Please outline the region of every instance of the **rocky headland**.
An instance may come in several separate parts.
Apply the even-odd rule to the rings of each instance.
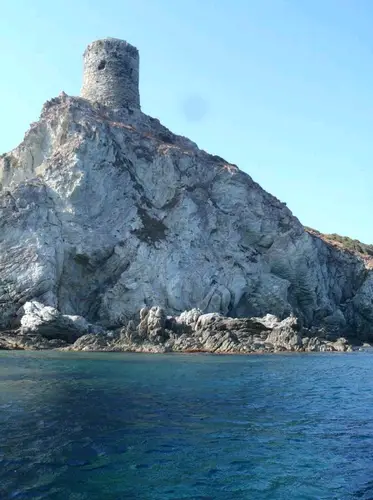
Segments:
[[[5,349],[48,348],[125,351],[252,352],[350,350],[350,345],[373,341],[373,273],[368,257],[304,227],[285,205],[264,190],[235,165],[201,150],[189,139],[173,134],[157,120],[141,112],[138,88],[138,54],[135,48],[120,40],[106,39],[95,42],[88,47],[84,57],[84,82],[81,97],[72,97],[63,93],[45,104],[38,122],[33,123],[19,147],[0,157],[0,347]]]

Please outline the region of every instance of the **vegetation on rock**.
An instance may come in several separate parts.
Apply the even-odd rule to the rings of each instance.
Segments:
[[[373,267],[373,244],[367,244],[355,239],[346,236],[342,236],[338,234],[334,233],[330,234],[324,234],[312,228],[305,226],[305,230],[309,233],[320,238],[327,243],[342,249],[361,256],[366,262],[369,267]]]

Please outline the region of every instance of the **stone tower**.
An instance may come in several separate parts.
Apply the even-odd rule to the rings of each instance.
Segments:
[[[139,84],[139,55],[137,49],[125,41],[112,38],[103,39],[95,41],[88,45],[84,53],[84,67],[83,84],[81,92],[82,97],[94,102],[98,102],[112,108],[125,108],[140,109]]]

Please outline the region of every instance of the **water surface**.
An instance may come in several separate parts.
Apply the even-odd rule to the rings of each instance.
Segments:
[[[94,353],[62,353],[50,352],[0,352],[0,499],[102,500],[146,499],[218,499],[373,499],[373,355],[365,353],[246,356],[108,354]]]

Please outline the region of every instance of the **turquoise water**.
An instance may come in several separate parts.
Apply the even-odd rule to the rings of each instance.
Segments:
[[[101,499],[115,500],[130,499],[225,499],[373,499],[373,355],[365,353],[336,354],[245,356],[176,355],[0,352],[0,499]]]

